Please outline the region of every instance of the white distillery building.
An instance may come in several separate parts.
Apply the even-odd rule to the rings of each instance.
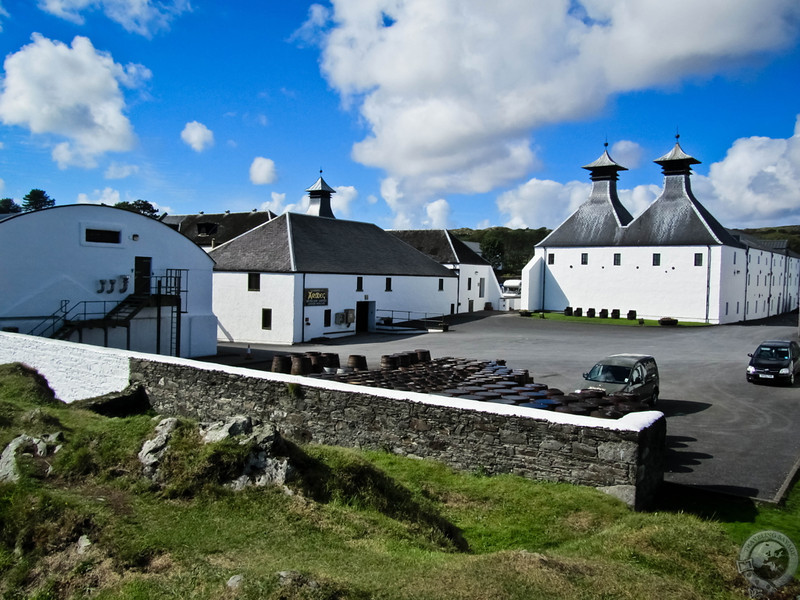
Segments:
[[[432,319],[449,313],[452,300],[457,294],[457,278],[451,271],[389,233],[372,224],[336,219],[330,209],[330,196],[335,192],[321,177],[308,191],[312,199],[308,214],[286,213],[210,251],[209,255],[214,259],[214,311],[219,320],[219,339],[223,341],[274,344],[292,344],[374,330],[378,323]]]
[[[213,262],[203,250],[182,235],[155,219],[113,207],[86,204],[58,206],[38,211],[17,214],[0,221],[0,254],[4,257],[0,275],[0,325],[4,330],[143,352],[188,357],[216,354],[216,319],[212,311],[212,282]]]
[[[683,321],[717,324],[765,318],[797,308],[800,279],[800,259],[786,249],[725,229],[693,195],[690,184],[691,166],[700,162],[684,152],[677,141],[672,151],[655,161],[663,169],[664,185],[661,195],[635,220],[619,201],[616,185],[619,171],[627,170],[613,161],[606,151],[597,160],[583,168],[590,171],[593,184],[589,199],[535,247],[535,256],[523,270],[522,295],[523,309],[557,311],[580,308],[584,316],[589,311],[618,311],[623,318],[634,311],[637,318],[657,319],[668,316]]]
[[[447,230],[390,230],[389,232],[449,269],[458,277],[457,295],[451,303],[450,313],[469,313],[479,310],[507,310],[508,306],[495,273],[490,264],[481,256]]]

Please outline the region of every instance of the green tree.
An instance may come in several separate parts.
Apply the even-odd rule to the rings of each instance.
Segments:
[[[4,198],[0,200],[0,214],[8,214],[21,213],[22,209],[13,199],[9,198]]]
[[[503,241],[500,237],[494,236],[485,236],[483,240],[480,243],[480,248],[483,258],[491,265],[494,270],[499,270],[503,268],[505,250]]]
[[[38,189],[33,189],[23,197],[22,210],[26,212],[40,210],[52,207],[55,205],[55,200],[49,197],[45,191]]]
[[[134,212],[153,218],[158,218],[159,212],[149,201],[138,199],[132,202],[124,201],[116,203],[114,207]]]

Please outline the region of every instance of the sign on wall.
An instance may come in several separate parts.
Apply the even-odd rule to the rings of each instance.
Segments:
[[[328,288],[306,288],[304,291],[304,306],[328,306]]]

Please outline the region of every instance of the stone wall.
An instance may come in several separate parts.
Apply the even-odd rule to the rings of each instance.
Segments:
[[[214,420],[237,414],[257,416],[274,424],[284,436],[297,442],[386,450],[402,455],[439,460],[459,470],[515,474],[534,479],[569,482],[602,488],[640,509],[649,506],[663,478],[666,426],[663,414],[653,411],[630,414],[616,421],[410,392],[367,388],[344,383],[232,367],[184,359],[129,352],[0,332],[0,363],[23,362],[37,369],[50,383],[59,398],[68,402],[122,390],[132,383],[143,386],[155,410],[167,416],[186,416],[201,420]]]
[[[151,403],[159,413],[205,420],[219,419],[236,414],[254,415],[274,424],[285,437],[300,442],[385,450],[401,455],[435,459],[460,470],[515,474],[537,480],[562,481],[603,488],[637,508],[645,508],[652,500],[663,476],[666,423],[660,412],[633,413],[617,421],[590,418],[518,407],[390,390],[367,390],[360,386],[285,375],[283,380],[274,380],[277,374],[237,373],[135,359],[131,363],[131,380],[145,387]]]

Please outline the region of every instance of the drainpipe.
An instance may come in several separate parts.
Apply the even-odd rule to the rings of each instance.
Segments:
[[[709,321],[710,301],[710,294],[711,272],[711,254],[710,245],[707,245],[707,274],[706,297],[706,302],[705,321],[708,325]]]
[[[306,273],[304,272],[302,275],[301,307],[301,343],[305,342],[304,336],[305,330],[305,301],[304,303]]]
[[[749,267],[749,246],[745,250],[745,277],[744,298],[743,317],[744,315],[743,321],[747,321],[747,314],[748,306],[747,295],[748,289]]]

